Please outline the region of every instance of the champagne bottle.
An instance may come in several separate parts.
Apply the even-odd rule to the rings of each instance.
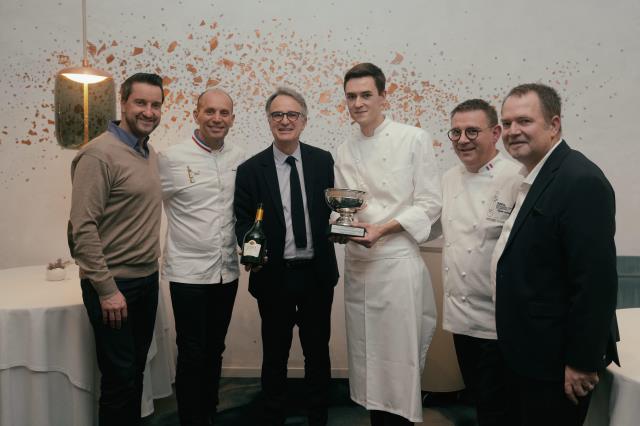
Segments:
[[[266,245],[267,243],[266,236],[262,227],[263,214],[264,214],[262,203],[259,203],[257,208],[254,225],[248,230],[243,239],[242,255],[240,261],[241,264],[246,265],[262,265],[266,250]]]

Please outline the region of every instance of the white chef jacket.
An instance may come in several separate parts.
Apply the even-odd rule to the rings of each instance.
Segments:
[[[158,155],[159,169],[161,180],[164,208],[168,223],[162,265],[163,276],[170,281],[194,284],[228,283],[237,279],[239,275],[237,244],[234,230],[235,218],[233,211],[233,204],[236,169],[246,158],[244,151],[235,145],[225,143],[220,150],[213,151],[199,139],[194,131],[192,138],[187,141],[172,146]]]
[[[490,262],[494,247],[504,224],[514,206],[517,193],[523,177],[519,172],[521,166],[499,153],[476,173],[471,173],[461,164],[450,169],[444,174],[442,182],[443,202],[441,223],[445,242],[443,252],[443,278],[444,292],[443,315],[443,328],[451,332],[486,339],[496,339],[495,316],[495,308],[490,281]]]
[[[338,148],[335,165],[336,187],[367,191],[367,207],[356,214],[357,221],[381,225],[395,218],[402,226],[404,231],[383,237],[371,249],[349,242],[346,247],[345,268],[345,314],[346,318],[351,399],[370,410],[381,410],[400,415],[414,422],[422,422],[421,376],[428,347],[436,325],[436,311],[429,273],[420,255],[418,244],[426,241],[432,225],[440,216],[441,196],[438,173],[430,137],[424,130],[385,119],[371,137],[365,137],[358,128],[350,139]]]

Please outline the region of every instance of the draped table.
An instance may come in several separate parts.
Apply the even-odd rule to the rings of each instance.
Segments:
[[[585,426],[624,426],[640,424],[640,307],[631,309],[620,309],[616,311],[621,340],[617,345],[621,365],[620,367],[612,363],[600,377],[600,382],[594,391]]]
[[[42,425],[81,426],[97,424],[97,403],[100,379],[96,358],[93,333],[82,300],[77,266],[67,267],[67,278],[62,281],[45,281],[45,265],[0,270],[0,426]],[[154,335],[149,352],[144,377],[142,416],[153,413],[153,399],[169,396],[175,371],[164,298],[160,292]]]

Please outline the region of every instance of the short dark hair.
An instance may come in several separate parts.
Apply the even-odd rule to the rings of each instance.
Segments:
[[[346,92],[346,84],[350,79],[366,77],[372,77],[374,81],[379,94],[385,91],[386,82],[386,78],[384,74],[380,68],[375,65],[371,63],[361,63],[356,65],[346,72],[344,79],[343,88]]]
[[[526,84],[522,84],[512,89],[504,99],[502,104],[504,107],[505,100],[512,96],[521,97],[531,92],[536,93],[540,101],[542,112],[546,122],[551,123],[552,118],[555,116],[561,117],[561,99],[556,90],[549,86],[538,83],[530,83]]]
[[[484,112],[490,126],[493,127],[498,124],[498,118],[497,113],[495,108],[487,102],[481,99],[469,99],[459,104],[451,111],[450,118],[453,119],[453,116],[457,113],[472,111],[482,111]]]
[[[132,75],[125,80],[120,87],[121,102],[126,102],[128,99],[132,91],[132,87],[134,83],[143,83],[159,87],[162,93],[162,102],[164,102],[164,96],[163,83],[162,79],[159,75],[151,73],[137,73]]]

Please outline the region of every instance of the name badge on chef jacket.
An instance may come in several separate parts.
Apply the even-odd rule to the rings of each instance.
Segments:
[[[506,221],[513,209],[513,206],[510,206],[499,199],[499,195],[500,194],[496,193],[491,201],[487,214],[486,219],[493,222],[503,223]]]

